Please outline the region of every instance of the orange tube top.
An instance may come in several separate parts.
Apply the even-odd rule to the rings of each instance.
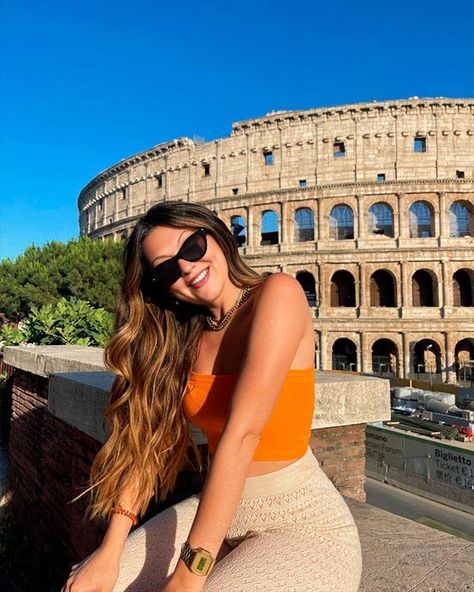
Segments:
[[[315,402],[314,381],[314,367],[304,369],[289,369],[267,424],[261,433],[259,442],[253,457],[254,461],[266,461],[289,460],[300,458],[306,451],[309,442]],[[189,421],[204,431],[208,440],[208,448],[211,453],[215,450],[223,430],[237,374],[204,374],[191,371],[183,400],[184,413]]]

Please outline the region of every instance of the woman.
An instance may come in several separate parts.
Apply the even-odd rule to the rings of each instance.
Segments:
[[[62,592],[100,591],[223,592],[285,591],[305,592],[358,591],[361,573],[361,553],[357,529],[349,509],[312,454],[309,442],[314,406],[314,336],[311,316],[301,284],[284,272],[262,277],[245,264],[239,254],[235,239],[223,222],[203,205],[179,202],[163,202],[152,207],[137,223],[126,243],[124,280],[118,303],[115,332],[104,352],[106,365],[116,374],[106,415],[111,435],[92,462],[89,490],[93,490],[89,516],[110,520],[101,546],[73,568]],[[152,494],[161,501],[173,490],[178,472],[183,468],[192,449],[201,471],[203,461],[189,429],[192,422],[207,434],[209,448],[207,477],[201,493],[193,495],[161,512],[130,533],[131,527],[146,510]]]

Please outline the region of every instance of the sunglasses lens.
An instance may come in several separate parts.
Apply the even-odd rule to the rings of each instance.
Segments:
[[[197,261],[205,255],[207,248],[207,242],[205,232],[199,230],[188,237],[184,242],[181,248],[176,256],[161,263],[154,268],[152,272],[152,276],[155,282],[164,286],[169,286],[176,282],[180,277],[181,273],[176,257],[178,257],[192,262]]]
[[[181,251],[181,257],[187,260],[193,262],[198,260],[203,257],[207,249],[207,242],[205,234],[196,232],[187,239],[183,244]]]
[[[179,275],[179,269],[175,261],[167,260],[157,266],[152,272],[154,280],[158,283],[164,285],[170,285],[178,279]]]

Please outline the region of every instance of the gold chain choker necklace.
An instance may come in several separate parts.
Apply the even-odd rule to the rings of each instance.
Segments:
[[[235,303],[219,321],[214,321],[210,316],[206,316],[206,321],[209,328],[214,331],[218,331],[224,328],[228,323],[235,312],[244,301],[249,297],[250,293],[249,289],[246,287],[242,288],[238,297]]]

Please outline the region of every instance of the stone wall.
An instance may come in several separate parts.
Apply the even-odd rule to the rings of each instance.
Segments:
[[[99,174],[82,190],[78,200],[81,232],[101,230],[100,234],[115,232],[127,227],[119,221],[142,214],[152,203],[166,199],[181,199],[215,205],[219,210],[254,205],[258,197],[267,202],[276,201],[275,192],[285,189],[297,192],[292,197],[315,197],[299,189],[332,186],[339,192],[344,186],[375,182],[381,173],[389,183],[419,180],[423,189],[440,179],[472,179],[474,175],[474,103],[473,99],[427,98],[351,104],[305,110],[270,113],[266,116],[233,124],[230,136],[203,143],[196,143],[185,137],[163,143],[124,160]],[[424,152],[413,152],[414,138],[425,139]],[[272,164],[268,164],[265,153],[272,155]],[[343,154],[338,148],[342,142],[345,148]]]
[[[323,470],[344,496],[362,501],[366,499],[364,487],[365,481],[365,436],[366,424],[362,423],[341,427],[325,428],[312,431],[311,447]]]
[[[78,201],[81,233],[98,239],[126,237],[141,215],[157,202],[174,199],[201,203],[214,210],[230,228],[233,216],[240,216],[245,226],[245,242],[239,249],[246,262],[260,273],[282,271],[296,277],[307,275],[317,348],[315,365],[322,370],[346,369],[403,378],[417,378],[455,384],[467,359],[474,359],[474,100],[442,97],[361,103],[297,111],[274,112],[260,118],[234,123],[230,136],[199,144],[183,137],[131,156],[99,174],[81,191]],[[263,213],[272,210],[277,219],[275,244],[262,244]],[[300,241],[295,214],[303,208],[313,217],[311,238]],[[420,219],[426,215],[426,228],[418,229],[413,208],[421,208]],[[424,282],[431,300],[419,303],[419,290]],[[350,227],[341,229],[341,207],[350,218]],[[390,228],[381,234],[377,226],[387,214]],[[350,301],[344,302],[341,293],[351,293]],[[266,164],[265,154],[271,154],[271,164]]]

